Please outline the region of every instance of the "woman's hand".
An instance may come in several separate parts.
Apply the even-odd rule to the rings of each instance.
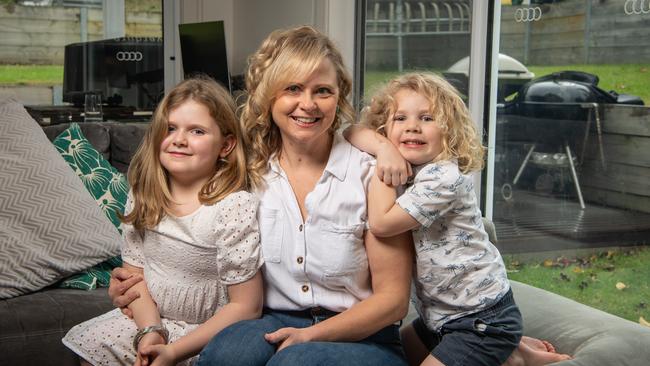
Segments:
[[[268,342],[277,345],[277,352],[289,346],[297,344],[304,343],[311,341],[311,339],[308,334],[310,328],[305,328],[301,329],[289,327],[278,329],[278,330],[274,332],[265,334],[264,338]]]
[[[399,151],[392,143],[385,141],[377,145],[377,152],[376,156],[377,160],[376,175],[383,183],[394,187],[405,184],[407,181],[408,177],[412,175],[412,171],[410,163],[402,157]]]
[[[144,335],[140,340],[138,347],[137,357],[136,362],[134,366],[147,366],[152,365],[152,361],[157,357],[156,353],[151,352],[151,348],[159,346],[160,347],[165,346],[165,340],[159,333],[155,332],[151,332]],[[171,362],[170,365],[174,365]]]
[[[108,293],[114,306],[120,308],[123,314],[132,319],[132,312],[126,307],[141,295],[135,291],[127,291],[134,285],[143,280],[143,276],[141,274],[135,273],[119,266],[111,271],[111,276],[109,284]]]

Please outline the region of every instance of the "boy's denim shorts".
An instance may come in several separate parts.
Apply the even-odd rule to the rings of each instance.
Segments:
[[[420,339],[435,358],[447,366],[472,365],[500,365],[505,362],[513,351],[517,348],[522,335],[522,320],[520,312],[514,301],[511,289],[500,300],[491,307],[470,315],[447,322],[436,332],[429,330],[420,317],[413,321],[412,325]]]

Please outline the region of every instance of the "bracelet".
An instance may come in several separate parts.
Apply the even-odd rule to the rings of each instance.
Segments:
[[[136,353],[138,352],[138,347],[139,343],[143,336],[151,332],[155,332],[161,335],[166,345],[169,339],[169,333],[167,329],[162,325],[152,325],[138,330],[134,338],[133,342],[133,346]]]

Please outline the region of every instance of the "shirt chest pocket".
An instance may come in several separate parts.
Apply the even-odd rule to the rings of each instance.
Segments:
[[[328,223],[320,226],[320,242],[324,251],[322,265],[324,277],[333,277],[348,276],[360,271],[367,271],[368,264],[367,257],[363,240],[364,224],[352,225],[340,225]]]
[[[283,224],[280,210],[263,207],[259,207],[258,214],[258,220],[260,232],[260,241],[265,262],[278,263],[281,261],[281,253],[283,237]]]

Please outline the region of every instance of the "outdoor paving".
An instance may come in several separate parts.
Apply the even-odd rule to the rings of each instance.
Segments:
[[[493,217],[497,232],[498,247],[502,254],[510,254],[595,248],[629,246],[650,243],[650,214],[598,205],[586,201],[586,207],[583,211],[576,200],[552,197],[523,190],[515,190],[512,201],[496,201]]]

